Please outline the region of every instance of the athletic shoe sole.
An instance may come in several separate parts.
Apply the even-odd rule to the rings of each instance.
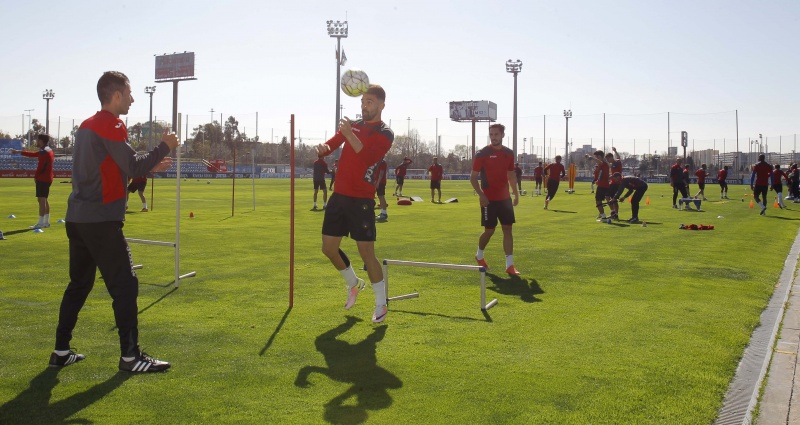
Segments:
[[[388,311],[387,306],[383,305],[385,306],[380,306],[376,307],[376,309],[372,317],[372,322],[375,323],[380,323],[384,321],[386,317]]]
[[[362,278],[357,278],[357,284],[348,290],[348,297],[344,308],[347,310],[351,309],[355,305],[357,297],[359,291],[365,287],[365,282]]]

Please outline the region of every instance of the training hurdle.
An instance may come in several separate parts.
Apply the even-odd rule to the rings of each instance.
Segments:
[[[175,286],[178,287],[180,279],[196,276],[196,270],[182,275],[180,275],[179,264],[179,254],[178,243],[174,242],[168,242],[148,240],[133,238],[126,238],[126,241],[130,243],[135,243],[148,245],[152,245],[173,247],[175,250]],[[144,265],[142,264],[137,264],[132,267],[133,270],[143,269]]]
[[[383,259],[383,269],[384,281],[386,285],[387,297],[387,301],[401,300],[419,297],[419,293],[416,292],[392,297],[388,297],[389,291],[389,273],[388,266],[392,265],[431,268],[435,268],[457,270],[478,271],[480,274],[480,306],[481,310],[485,311],[491,308],[497,304],[498,300],[494,299],[487,304],[486,301],[486,268],[481,266],[423,262]]]

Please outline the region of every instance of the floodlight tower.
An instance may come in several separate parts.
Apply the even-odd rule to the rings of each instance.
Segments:
[[[334,131],[338,129],[340,118],[340,81],[341,77],[340,74],[342,63],[341,38],[347,38],[348,34],[348,21],[342,21],[344,22],[328,20],[327,23],[327,29],[329,37],[337,38],[336,63],[336,122],[334,127]]]
[[[564,110],[564,115],[566,122],[566,127],[565,150],[564,160],[565,159],[567,166],[569,163],[569,144],[568,127],[569,119],[572,118],[572,111],[570,110]]]
[[[35,110],[36,109],[27,109],[23,111],[27,112],[27,114],[26,114],[29,120],[29,128],[27,133],[28,135],[28,144],[29,146],[32,142],[31,133],[31,125],[32,119],[31,112]]]
[[[506,72],[513,73],[514,81],[513,108],[513,140],[512,149],[514,154],[515,162],[517,159],[517,76],[520,71],[521,73],[522,63],[518,58],[515,62],[509,59],[506,63]]]
[[[153,140],[153,95],[156,90],[156,86],[145,86],[145,93],[149,95],[150,101],[150,108],[149,123],[150,129],[149,133],[148,150],[152,149]]]
[[[49,101],[53,99],[54,97],[54,92],[52,89],[48,89],[43,92],[43,97],[46,101],[46,118],[45,133],[49,135]]]

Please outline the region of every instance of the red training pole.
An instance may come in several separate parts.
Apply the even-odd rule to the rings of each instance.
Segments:
[[[151,172],[151,192],[150,211],[153,211],[154,205],[154,173]]]
[[[294,275],[294,229],[295,207],[295,124],[295,118],[294,114],[291,114],[291,125],[290,168],[290,243],[290,282],[289,307],[293,308]]]
[[[234,210],[235,190],[235,186],[236,164],[236,146],[234,141],[233,154],[233,172],[232,193],[232,218],[234,215]]]

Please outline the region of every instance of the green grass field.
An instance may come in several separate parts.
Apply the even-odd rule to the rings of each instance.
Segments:
[[[319,250],[322,212],[311,212],[311,180],[297,181],[296,248],[294,308],[289,311],[289,180],[257,180],[255,212],[250,180],[236,180],[236,213],[231,217],[231,180],[183,180],[181,212],[181,272],[197,271],[197,276],[172,287],[173,249],[132,244],[134,262],[146,264],[140,272],[140,341],[145,352],[174,363],[168,373],[133,377],[116,371],[119,351],[109,295],[100,280],[81,313],[72,345],[88,359],[59,371],[47,368],[61,296],[68,281],[68,245],[63,225],[54,222],[64,216],[70,185],[54,183],[50,198],[53,227],[40,234],[27,230],[38,219],[32,180],[4,179],[0,181],[0,228],[6,235],[0,249],[0,423],[29,424],[84,423],[110,424],[375,423],[452,424],[479,423],[565,424],[701,424],[713,422],[743,351],[775,284],[798,227],[800,209],[769,209],[765,218],[749,207],[743,186],[731,186],[731,201],[718,201],[718,189],[710,184],[703,213],[672,210],[669,185],[651,185],[639,216],[648,226],[598,223],[588,184],[577,184],[577,194],[560,192],[545,212],[542,197],[524,197],[516,209],[515,262],[523,276],[513,279],[502,273],[504,261],[499,230],[487,249],[487,296],[500,302],[484,314],[479,307],[479,278],[475,272],[391,267],[391,295],[418,290],[421,298],[391,302],[385,324],[372,325],[373,292],[366,288],[353,310],[344,311],[344,281]],[[388,223],[378,223],[378,258],[464,264],[473,264],[480,227],[478,206],[468,182],[443,182],[444,198],[458,197],[459,203],[431,204],[426,182],[410,180],[403,193],[422,196],[426,201],[409,206],[390,205]],[[175,181],[158,179],[153,212],[128,214],[125,229],[127,237],[168,241],[174,239]],[[714,224],[714,231],[679,231],[680,223]],[[345,240],[342,247],[360,268],[354,242]],[[138,211],[138,198],[132,197],[132,211]],[[630,217],[627,202],[620,217]]]

